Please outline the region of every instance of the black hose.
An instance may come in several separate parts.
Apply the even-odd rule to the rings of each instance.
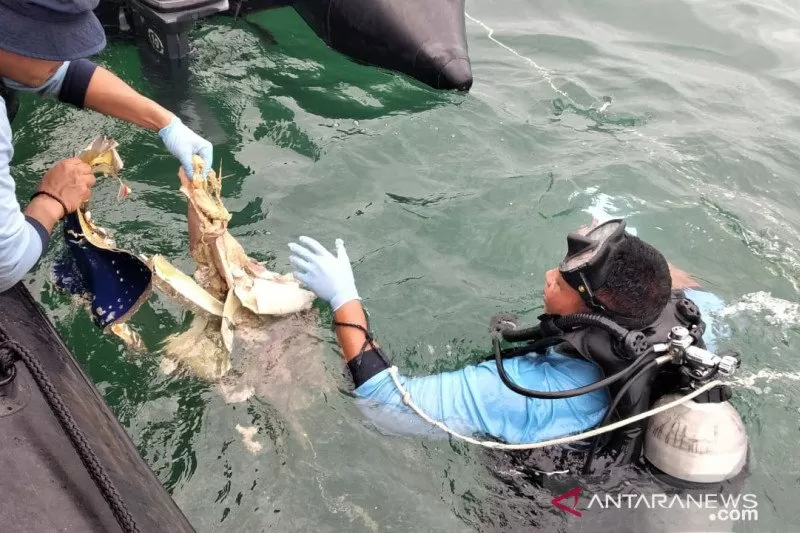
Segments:
[[[530,340],[538,340],[544,337],[541,326],[537,325],[526,328],[517,328],[505,331],[502,332],[503,339],[509,342],[522,342]]]
[[[562,339],[554,338],[545,338],[537,341],[528,343],[524,345],[501,350],[501,359],[508,359],[537,352],[560,343]],[[493,351],[492,353],[484,357],[485,361],[493,360],[497,357]]]
[[[622,341],[630,331],[619,325],[609,318],[603,315],[594,313],[576,313],[560,317],[544,319],[543,323],[548,320],[553,321],[543,328],[542,324],[526,328],[508,330],[501,332],[505,341],[512,342],[520,342],[528,340],[538,340],[548,336],[546,329],[568,330],[577,327],[595,327],[604,330],[617,341]]]
[[[501,354],[499,340],[495,338],[493,341],[493,346],[495,354],[495,360],[499,375],[504,384],[513,391],[524,396],[541,399],[556,399],[569,398],[590,393],[605,387],[626,377],[633,372],[645,361],[647,357],[653,353],[653,347],[650,347],[627,367],[620,371],[592,384],[578,388],[559,391],[543,391],[528,389],[520,386],[513,382],[504,370],[502,352]]]
[[[588,327],[594,327],[605,330],[608,333],[617,341],[622,341],[629,332],[629,330],[621,326],[609,318],[600,314],[592,313],[576,313],[561,317],[555,320],[555,325],[563,330],[571,329],[577,326]]]
[[[629,389],[639,378],[658,365],[658,360],[651,360],[632,376],[620,389],[609,406],[604,417],[601,422],[597,425],[593,429],[605,426],[609,421],[619,403],[624,395]],[[588,474],[591,468],[602,435],[597,435],[593,440],[584,463],[583,472],[584,475]]]

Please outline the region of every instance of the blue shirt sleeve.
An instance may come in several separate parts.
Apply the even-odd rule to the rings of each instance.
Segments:
[[[717,323],[716,317],[725,305],[722,299],[710,292],[697,288],[692,289],[685,289],[685,295],[690,299],[694,301],[701,311],[702,318],[706,325],[706,330],[703,338],[709,351],[715,351],[718,337],[728,335],[727,329],[722,325]]]
[[[573,398],[554,400],[543,400],[525,397],[510,390],[501,381],[493,360],[456,371],[423,377],[397,377],[414,403],[429,416],[459,433],[471,435],[490,435],[509,443],[530,443],[578,433],[594,426],[602,420],[610,400],[607,389]],[[525,388],[548,391],[566,390],[590,384],[602,378],[602,371],[598,366],[585,360],[562,355],[551,348],[542,356],[531,355],[513,358],[505,362],[506,373],[517,383]],[[388,371],[384,369],[355,390],[358,405],[368,418],[382,430],[395,434],[424,434],[444,437],[444,433],[422,420],[405,405]],[[725,304],[710,292],[689,289],[685,294],[699,306],[707,325],[705,340],[709,349],[713,350],[718,332],[713,317]]]
[[[45,97],[57,98],[63,102],[68,103],[80,108],[84,107],[84,103],[89,84],[97,66],[86,58],[61,64],[54,74],[39,87],[29,87],[7,78],[3,78],[3,83],[10,89],[22,92],[33,93]]]
[[[422,377],[398,377],[414,402],[425,413],[456,431],[473,435],[490,435],[509,443],[524,443],[540,441],[576,433],[592,427],[601,421],[609,402],[608,392],[604,389],[589,394],[567,399],[545,400],[524,397],[508,389],[500,380],[494,360],[452,372]],[[564,356],[551,349],[543,356],[524,356],[511,359],[505,362],[506,373],[517,383],[526,388],[548,391],[564,390],[584,386],[602,378],[601,368],[585,360]],[[422,420],[405,405],[388,371],[382,371],[355,390],[359,406],[376,425],[389,432],[403,434],[440,433]]]
[[[64,74],[60,89],[58,95],[58,99],[63,102],[71,104],[79,108],[83,108],[86,95],[90,81],[97,67],[94,63],[86,59],[78,59],[80,60],[70,62],[67,69]]]
[[[10,174],[10,164],[13,154],[11,131],[6,112],[5,102],[0,97],[0,292],[7,290],[19,281],[38,261],[46,245],[36,227],[24,217],[15,194],[15,184]]]

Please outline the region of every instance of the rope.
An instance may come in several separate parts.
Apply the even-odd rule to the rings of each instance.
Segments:
[[[3,386],[13,381],[16,375],[16,367],[14,364],[15,356],[10,349],[3,344],[0,344],[0,386]]]
[[[68,408],[50,380],[39,362],[25,347],[10,339],[6,339],[0,346],[0,353],[11,353],[23,361],[59,422],[66,433],[93,481],[110,507],[121,529],[126,533],[140,533],[138,527],[133,517],[126,507],[120,495],[104,467],[100,462],[81,429],[77,425]]]
[[[509,444],[492,441],[481,441],[460,434],[449,428],[445,424],[430,417],[414,404],[409,392],[403,387],[398,378],[398,370],[396,366],[392,366],[388,370],[391,377],[402,397],[403,403],[424,420],[451,435],[468,443],[492,449],[507,450],[527,450],[559,445],[580,441],[603,434],[634,423],[672,408],[689,401],[709,390],[723,383],[719,380],[715,380],[706,384],[689,394],[659,407],[618,422],[576,435],[568,436],[534,443],[518,444]]]

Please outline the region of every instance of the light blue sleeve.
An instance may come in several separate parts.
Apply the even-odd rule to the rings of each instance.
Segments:
[[[718,338],[729,334],[727,328],[723,325],[717,323],[715,319],[718,314],[725,306],[724,301],[714,294],[705,290],[695,289],[685,289],[684,292],[687,298],[691,299],[699,308],[702,314],[702,318],[706,325],[706,330],[703,339],[708,350],[715,351]]]
[[[66,74],[69,67],[70,62],[64,62],[51,77],[38,87],[29,87],[7,78],[3,78],[4,84],[10,89],[28,93],[33,93],[44,97],[57,98],[59,94]]]
[[[13,154],[11,131],[6,112],[5,102],[0,97],[0,292],[7,290],[19,281],[36,264],[42,253],[42,241],[36,230],[25,219],[15,194],[15,184],[10,174],[10,164]]]
[[[454,430],[466,435],[489,435],[509,443],[529,443],[576,433],[600,423],[610,400],[606,389],[569,399],[543,400],[525,397],[510,390],[502,383],[493,360],[456,371],[423,377],[400,377],[400,382],[409,393],[412,400],[423,412]],[[585,360],[563,356],[551,350],[546,355],[516,357],[505,362],[506,373],[518,384],[527,388],[549,391],[562,390],[583,386],[596,381],[602,377],[599,367]],[[443,432],[424,422],[405,405],[388,371],[382,371],[355,390],[359,407],[380,428],[393,434],[426,434],[444,436]]]

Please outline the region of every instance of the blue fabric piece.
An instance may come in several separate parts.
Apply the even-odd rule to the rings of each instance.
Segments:
[[[88,87],[91,79],[97,67],[98,66],[86,59],[81,59],[69,63],[58,95],[58,99],[63,102],[74,105],[79,108],[83,108]]]
[[[96,325],[103,328],[134,312],[151,292],[152,272],[140,258],[122,250],[109,250],[97,247],[84,238],[78,217],[74,212],[64,218],[64,233],[69,254],[54,267],[56,285],[60,288],[81,295],[88,295],[91,299],[91,314]]]
[[[52,270],[54,282],[56,287],[73,295],[83,296],[90,294],[90,290],[80,270],[73,254],[67,248],[63,254],[53,265]]]
[[[513,392],[502,383],[493,360],[456,371],[421,377],[400,377],[401,382],[417,406],[434,419],[442,421],[452,429],[468,435],[482,434],[489,435],[509,443],[530,443],[582,432],[600,422],[610,401],[607,389],[569,399],[545,400],[524,397]],[[545,354],[516,357],[505,362],[504,368],[513,381],[526,388],[548,391],[564,390],[584,386],[602,378],[602,370],[592,362],[563,355],[551,348]],[[395,434],[418,434],[445,435],[425,422],[404,405],[389,372],[385,370],[373,377],[355,390],[358,406],[378,427]],[[705,317],[721,306],[723,302],[712,294],[699,291],[687,291],[687,296],[694,299]],[[703,339],[715,340],[710,334]]]

